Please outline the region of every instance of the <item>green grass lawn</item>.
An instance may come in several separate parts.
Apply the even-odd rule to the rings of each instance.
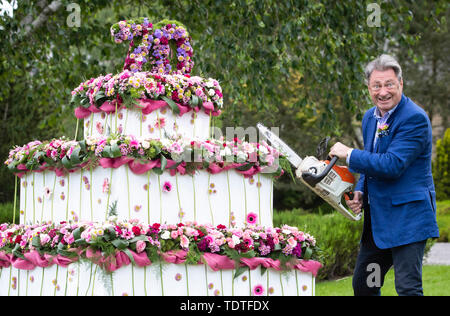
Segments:
[[[450,266],[431,265],[423,266],[423,287],[425,296],[450,296]],[[316,296],[353,296],[352,281],[352,276],[333,281],[316,282]],[[384,284],[381,290],[382,296],[396,296],[397,294],[395,290],[394,277],[394,272],[392,268],[386,276]]]

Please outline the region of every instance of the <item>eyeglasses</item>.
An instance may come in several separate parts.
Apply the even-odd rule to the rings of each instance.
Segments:
[[[370,89],[374,91],[378,91],[382,89],[383,85],[381,84],[376,83],[371,85],[370,84]],[[396,84],[392,82],[387,82],[389,83],[384,84],[384,86],[387,90],[391,90],[397,87],[397,85]]]

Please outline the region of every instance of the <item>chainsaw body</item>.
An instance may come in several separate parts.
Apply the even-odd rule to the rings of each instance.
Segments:
[[[276,135],[270,131],[262,124],[258,122],[257,126],[262,135],[276,148],[285,155],[291,164],[297,168],[296,173],[297,177],[314,192],[321,197],[335,209],[349,219],[357,221],[361,219],[361,213],[355,215],[342,204],[343,196],[347,200],[353,198],[352,189],[355,183],[354,177],[347,167],[339,166],[335,165],[339,157],[328,158],[331,160],[325,160],[327,149],[327,145],[330,137],[327,137],[321,141],[317,149],[317,156],[323,160],[310,156],[303,159],[299,156],[286,144]]]
[[[343,195],[347,199],[352,198],[352,189],[355,183],[355,179],[354,177],[347,167],[334,165],[337,159],[333,159],[332,161],[324,160],[319,160],[315,157],[309,156],[304,158],[299,166],[298,166],[296,174],[302,181],[307,186],[342,214],[346,217],[352,220],[360,220],[362,214],[354,215],[342,204]]]

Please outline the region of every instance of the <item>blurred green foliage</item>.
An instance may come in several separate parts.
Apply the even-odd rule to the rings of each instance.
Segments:
[[[435,160],[433,164],[433,176],[435,184],[437,199],[442,200],[446,199],[450,199],[450,128],[448,128],[445,133],[442,139],[437,140],[436,147],[436,156]]]
[[[215,121],[215,126],[255,126],[257,121],[280,128],[280,136],[302,156],[315,154],[315,146],[324,136],[329,135],[349,145],[361,148],[360,120],[364,111],[371,106],[363,79],[363,67],[370,60],[384,51],[413,62],[405,64],[418,78],[406,85],[406,93],[416,91],[421,84],[420,73],[428,70],[417,65],[430,61],[427,41],[433,33],[433,53],[439,67],[442,63],[447,35],[448,2],[443,0],[419,3],[409,1],[381,2],[380,27],[371,27],[366,21],[371,13],[363,1],[313,1],[301,0],[275,1],[233,0],[211,1],[187,0],[123,1],[113,0],[79,1],[81,22],[80,27],[70,27],[67,22],[70,12],[66,10],[71,1],[52,1],[60,5],[56,10],[49,10],[50,1],[36,1],[20,1],[13,17],[0,16],[0,83],[0,119],[3,130],[0,134],[0,161],[6,160],[9,149],[16,145],[22,145],[34,139],[48,139],[65,135],[72,138],[75,133],[76,121],[69,103],[71,91],[82,81],[103,74],[121,72],[127,49],[126,45],[116,45],[110,38],[110,26],[121,20],[145,16],[155,23],[164,19],[175,19],[186,25],[193,38],[195,68],[192,74],[218,79],[223,89],[225,107],[223,115]],[[315,209],[324,202],[302,185],[293,183],[289,176],[283,176],[275,185],[275,207],[280,208],[300,207],[306,209]],[[0,168],[0,202],[12,201],[14,177],[4,168]],[[442,90],[429,89],[427,93],[419,94],[428,100],[430,95],[442,94]],[[437,96],[433,102],[433,108],[438,108],[440,100]],[[440,79],[443,75],[436,73],[435,78]]]

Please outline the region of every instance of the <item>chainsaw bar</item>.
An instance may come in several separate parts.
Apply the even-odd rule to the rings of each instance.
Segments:
[[[278,149],[281,153],[285,155],[288,160],[293,166],[297,168],[301,164],[302,160],[302,158],[300,157],[285,143],[276,135],[268,129],[262,124],[258,122],[257,127],[266,139],[270,142],[272,146]]]

